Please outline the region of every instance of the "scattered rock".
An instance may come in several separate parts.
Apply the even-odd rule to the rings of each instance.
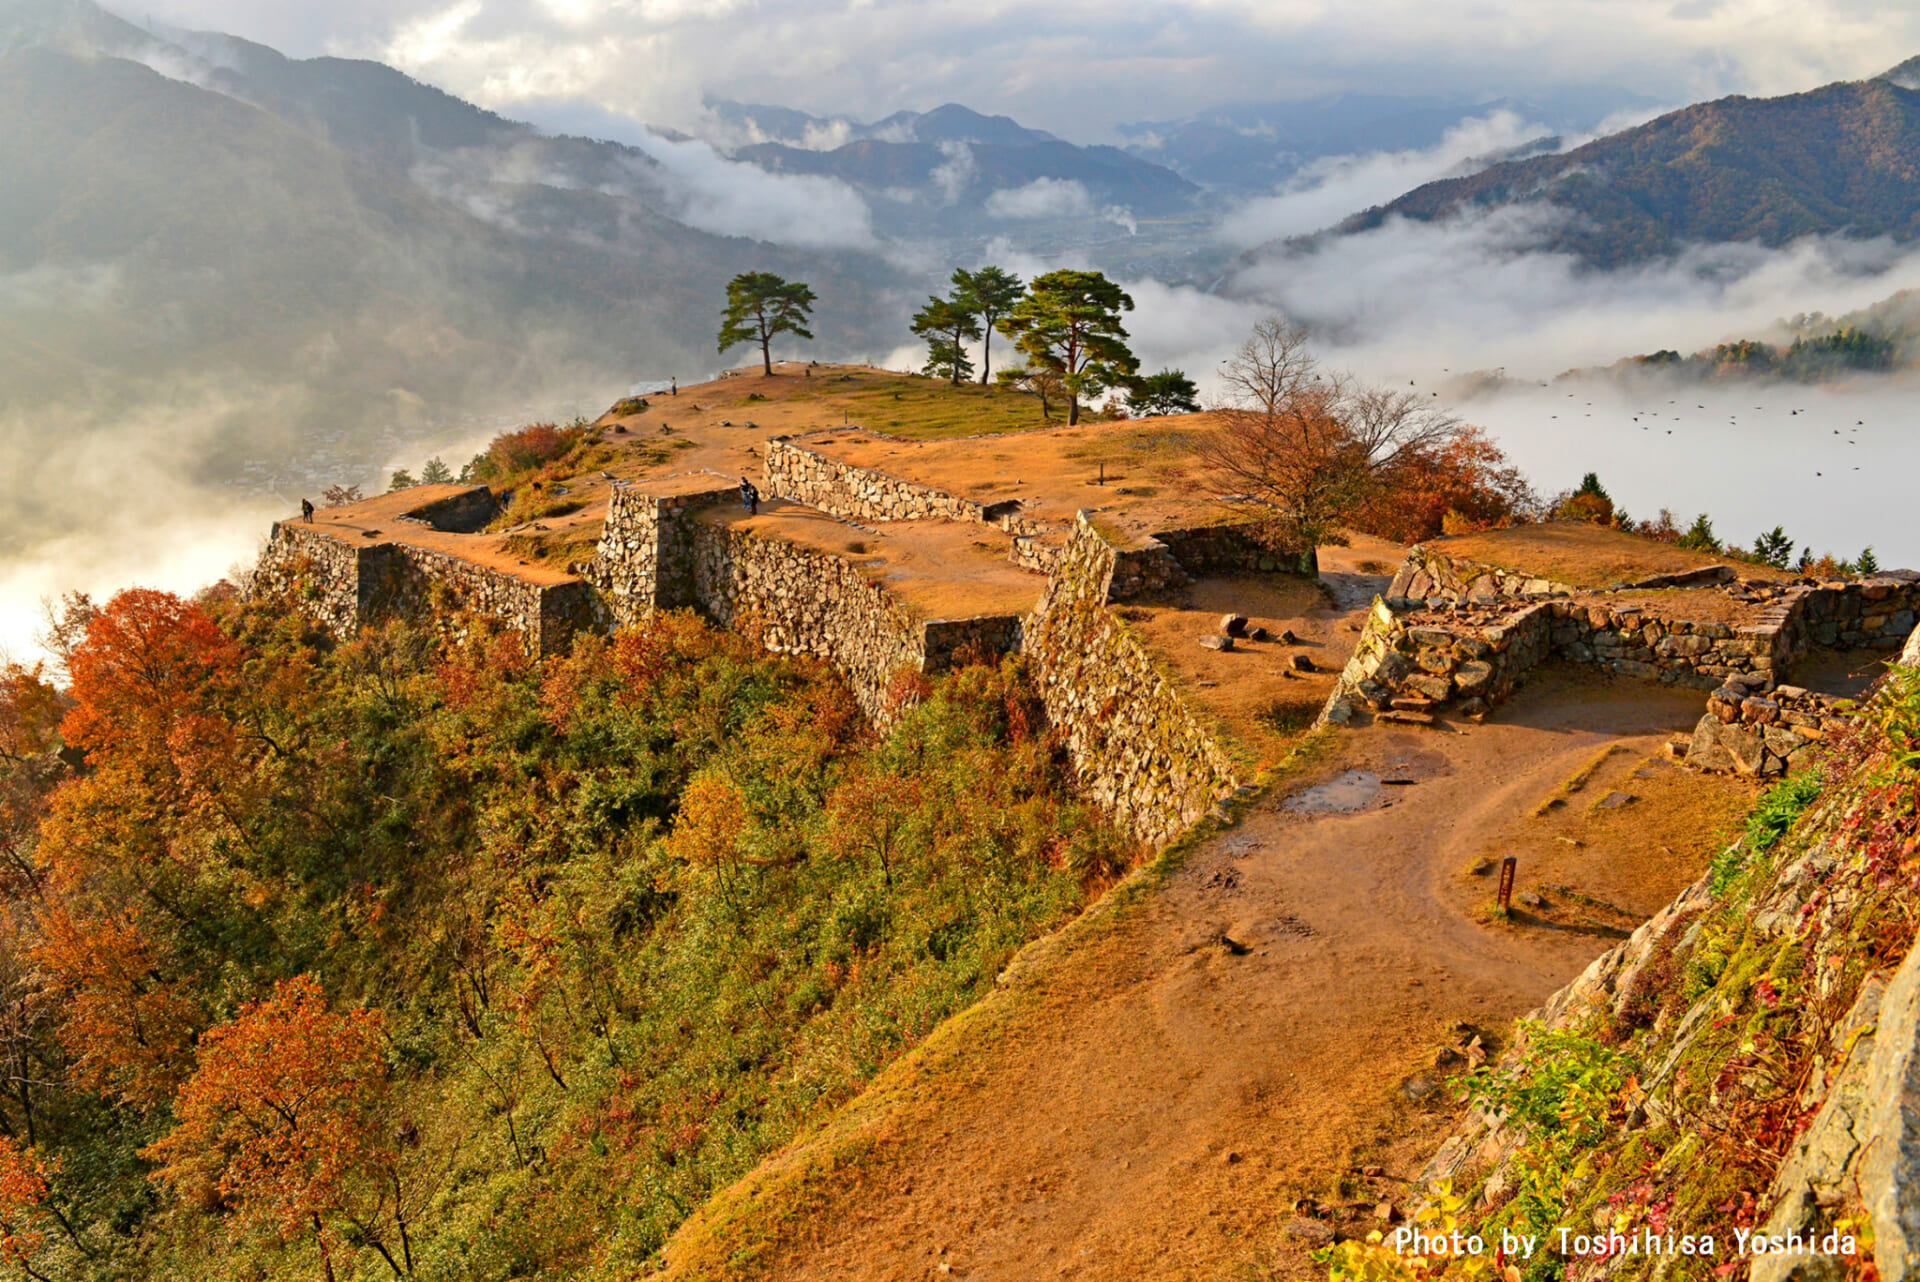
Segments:
[[[1247,633],[1247,639],[1258,642],[1264,642],[1271,639],[1271,635],[1264,627],[1256,626],[1249,629]]]
[[[1393,1223],[1399,1220],[1400,1214],[1390,1201],[1383,1201],[1375,1206],[1374,1211],[1375,1217],[1387,1223]]]
[[[1240,922],[1229,927],[1221,934],[1221,942],[1231,954],[1238,956],[1248,954],[1256,942],[1253,922]]]
[[[1307,655],[1296,654],[1289,657],[1289,664],[1292,670],[1310,673],[1316,670],[1312,661]]]
[[[1231,651],[1235,648],[1233,638],[1225,635],[1204,635],[1197,639],[1200,646],[1207,649],[1223,652]]]
[[[1464,1061],[1464,1057],[1457,1051],[1450,1047],[1442,1047],[1436,1053],[1434,1059],[1434,1067],[1442,1070],[1450,1068]]]
[[[1403,1082],[1398,1090],[1403,1098],[1411,1102],[1420,1102],[1434,1095],[1439,1089],[1439,1084],[1426,1076],[1414,1076]]]
[[[1238,1164],[1243,1160],[1243,1156],[1237,1151],[1230,1150],[1222,1155],[1222,1163],[1226,1165],[1234,1165]]]
[[[1284,1225],[1284,1232],[1288,1235],[1302,1240],[1315,1247],[1332,1245],[1335,1235],[1334,1230],[1326,1224],[1301,1216],[1293,1216]]]
[[[1298,643],[1298,639],[1295,633],[1290,629],[1284,629],[1277,635],[1277,640],[1284,644],[1292,645]]]
[[[1637,800],[1633,795],[1618,791],[1611,791],[1596,803],[1596,808],[1615,809],[1621,808]]]
[[[1221,618],[1219,625],[1219,631],[1223,634],[1230,637],[1241,637],[1246,635],[1248,622],[1245,616],[1234,614],[1227,614]]]
[[[1534,892],[1524,892],[1514,897],[1524,906],[1537,909],[1543,909],[1548,905],[1543,897]]]

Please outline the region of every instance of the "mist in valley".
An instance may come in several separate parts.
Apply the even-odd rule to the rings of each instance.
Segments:
[[[1180,367],[1216,396],[1218,366],[1261,318],[1279,313],[1306,326],[1328,366],[1423,393],[1490,431],[1546,493],[1595,470],[1633,515],[1711,513],[1723,538],[1744,542],[1777,524],[1815,551],[1850,556],[1871,543],[1884,564],[1920,561],[1892,490],[1910,457],[1912,379],[1876,376],[1816,388],[1775,380],[1678,384],[1558,375],[1665,348],[1689,353],[1734,338],[1782,339],[1792,315],[1844,315],[1920,283],[1920,257],[1890,241],[1811,236],[1777,248],[1725,243],[1603,272],[1550,248],[1565,211],[1524,204],[1334,236],[1324,229],[1422,183],[1480,170],[1503,158],[1563,150],[1704,92],[1682,76],[1655,86],[1585,86],[1588,115],[1536,111],[1513,97],[1477,107],[1459,89],[1396,100],[1328,97],[1316,110],[1368,145],[1315,150],[1284,103],[1117,127],[1125,113],[1205,106],[1087,86],[1085,136],[1131,138],[1126,155],[969,112],[827,115],[705,102],[676,129],[644,122],[650,104],[553,75],[519,86],[473,77],[500,49],[481,41],[444,58],[408,25],[390,40],[347,47],[444,83],[500,116],[372,63],[297,63],[230,37],[138,29],[70,0],[10,0],[0,13],[27,35],[0,39],[0,137],[11,181],[0,199],[0,649],[31,654],[43,598],[141,583],[189,592],[251,562],[269,524],[334,483],[383,490],[388,473],[438,457],[455,469],[500,430],[594,414],[634,385],[674,375],[686,384],[749,358],[711,350],[725,280],[737,270],[768,269],[812,283],[821,297],[806,355],[913,369],[925,358],[906,320],[955,267],[997,263],[1028,277],[1058,267],[1099,268],[1125,284],[1137,306],[1125,321],[1145,370]],[[50,127],[46,102],[66,102],[60,127],[110,109],[133,122],[105,135]],[[1267,186],[1209,183],[1226,156],[1253,156]],[[997,143],[915,133],[982,122]],[[1818,75],[1774,68],[1745,82],[1773,87]],[[937,160],[928,172],[889,176],[908,155]],[[1267,118],[1295,121],[1283,147]]]

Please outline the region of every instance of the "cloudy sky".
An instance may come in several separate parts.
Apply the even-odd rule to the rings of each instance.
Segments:
[[[144,0],[139,9],[108,2],[129,16],[241,35],[301,56],[326,53],[377,58],[496,110],[572,101],[663,124],[690,123],[704,94],[865,118],[952,101],[1004,113],[1079,141],[1100,140],[1118,122],[1174,117],[1227,102],[1285,99],[1338,90],[1523,94],[1573,82],[1607,84],[1675,104],[1729,92],[1773,94],[1874,74],[1920,48],[1920,6],[1903,0],[1214,0],[1057,0],[1040,6],[1024,0],[216,0]]]

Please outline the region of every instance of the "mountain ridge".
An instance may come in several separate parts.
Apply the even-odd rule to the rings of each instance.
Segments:
[[[1920,93],[1883,78],[1834,84],[1774,99],[1732,96],[1680,109],[1644,124],[1553,155],[1497,163],[1471,175],[1432,182],[1338,223],[1333,235],[1375,230],[1394,217],[1429,222],[1496,207],[1535,203],[1556,207],[1568,215],[1541,247],[1574,253],[1593,267],[1610,268],[1673,255],[1691,243],[1752,243],[1775,249],[1807,235],[1885,236],[1902,243],[1920,238],[1920,167],[1908,158],[1920,155]]]

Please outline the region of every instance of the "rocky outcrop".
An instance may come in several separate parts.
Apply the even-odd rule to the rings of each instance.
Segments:
[[[1108,605],[1119,553],[1081,513],[1042,602],[1026,623],[1024,645],[1050,719],[1062,734],[1086,795],[1109,811],[1117,823],[1144,842],[1165,842],[1196,820],[1236,786],[1235,767],[1204,724],[1158,669],[1147,649]]]

